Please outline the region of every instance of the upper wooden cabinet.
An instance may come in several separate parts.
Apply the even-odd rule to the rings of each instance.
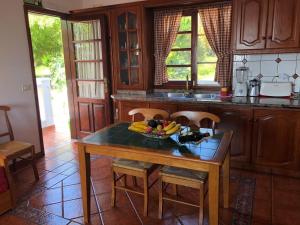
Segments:
[[[300,47],[300,37],[299,17],[298,13],[300,4],[298,0],[234,0],[233,39],[233,49],[237,52],[244,52],[250,50],[259,50],[259,52],[275,52],[279,50],[298,51]]]
[[[256,165],[265,166],[269,166],[300,171],[300,111],[292,110],[279,110],[259,109],[254,111],[254,115],[253,144],[253,161]]]
[[[236,27],[236,39],[235,48],[243,50],[244,49],[264,49],[266,44],[266,27],[268,8],[268,1],[264,0],[236,0],[234,6],[234,15],[236,19],[236,24],[234,24]]]
[[[300,0],[270,0],[269,7],[269,11],[267,43],[267,48],[298,48],[300,41],[299,12]]]
[[[113,68],[113,74],[116,90],[146,90],[148,85],[147,81],[149,72],[148,67],[148,53],[151,48],[147,50],[147,44],[148,40],[143,33],[146,29],[145,21],[147,20],[145,9],[141,6],[132,6],[115,9],[112,13],[112,43],[114,67]]]

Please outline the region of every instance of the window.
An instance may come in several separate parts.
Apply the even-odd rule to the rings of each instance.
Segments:
[[[181,22],[179,30],[177,34],[176,40],[168,57],[166,61],[169,82],[179,84],[186,80],[188,76],[189,81],[192,81],[193,85],[218,85],[214,80],[216,67],[217,57],[213,50],[211,48],[206,37],[202,24],[201,19],[197,11],[196,11],[186,13],[181,19]]]

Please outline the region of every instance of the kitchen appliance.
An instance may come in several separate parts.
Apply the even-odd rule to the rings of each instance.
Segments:
[[[261,85],[260,94],[261,96],[272,97],[290,97],[292,92],[292,83],[290,82],[263,82]]]
[[[255,97],[259,96],[260,92],[260,80],[256,79],[253,79],[249,81],[249,96],[254,97]]]
[[[236,86],[234,91],[234,95],[237,96],[243,97],[247,96],[248,88],[247,82],[248,78],[249,68],[247,67],[240,67],[236,69]]]

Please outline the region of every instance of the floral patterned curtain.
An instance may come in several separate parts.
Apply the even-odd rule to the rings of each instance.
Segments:
[[[232,28],[231,24],[232,18],[232,8],[231,4],[225,3],[220,3],[222,4],[212,5],[207,8],[203,8],[199,9],[199,14],[201,18],[206,36],[211,47],[216,54],[218,58],[216,72],[215,80],[219,82],[222,87],[230,87],[232,83],[232,77],[231,66],[232,62],[231,41],[231,36]]]
[[[181,17],[182,17],[182,10],[172,10],[166,9],[164,10],[159,10],[154,12],[154,21],[155,53],[155,85],[161,85],[168,82],[166,63],[166,60],[171,50],[172,46],[176,39],[177,33],[179,29]]]

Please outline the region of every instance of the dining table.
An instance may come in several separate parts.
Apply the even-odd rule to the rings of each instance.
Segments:
[[[222,184],[223,205],[224,209],[229,207],[229,185],[230,163],[230,147],[233,134],[232,130],[217,130],[213,132],[209,129],[205,129],[205,132],[209,131],[211,135],[203,141],[196,143],[179,143],[178,138],[179,134],[177,133],[165,139],[156,139],[128,130],[130,123],[124,122],[119,122],[102,129],[78,141],[78,147],[81,185],[82,199],[84,218],[84,224],[90,224],[91,203],[90,199],[91,183],[91,155],[99,155],[125,159],[152,163],[199,171],[204,171],[208,173],[208,198],[209,220],[209,225],[219,225],[220,184]]]

